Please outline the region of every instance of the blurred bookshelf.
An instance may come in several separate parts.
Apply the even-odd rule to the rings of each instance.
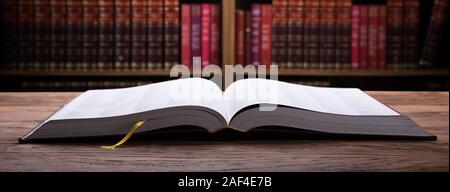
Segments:
[[[418,66],[419,59],[424,51],[422,47],[425,43],[427,31],[433,8],[433,1],[420,0],[420,24],[418,28],[418,37],[417,66],[405,68],[389,68],[391,67],[353,69],[349,67],[337,68],[288,68],[283,66],[278,70],[279,80],[294,83],[300,83],[305,85],[343,87],[357,87],[364,90],[439,91],[448,91],[448,55],[444,54],[448,47],[448,37],[444,35],[439,42],[439,48],[436,54],[440,57],[430,66]],[[122,67],[115,68],[116,64],[112,63],[113,68],[105,69],[88,68],[84,69],[75,68],[51,69],[31,69],[31,67],[4,67],[0,69],[0,91],[82,91],[99,88],[115,88],[141,85],[147,83],[154,83],[174,79],[170,75],[169,66],[165,66],[165,62],[161,60],[161,66],[144,67],[132,69],[129,63],[130,68]],[[175,59],[172,58],[172,66],[175,61],[182,64],[182,4],[211,4],[218,5],[220,9],[220,47],[219,62],[223,69],[223,64],[237,64],[237,18],[236,14],[238,10],[251,11],[253,4],[262,4],[271,5],[277,0],[245,0],[241,1],[231,0],[181,0],[176,2],[178,16],[177,33],[178,37],[177,41],[178,51]],[[353,1],[353,4],[364,5],[374,4],[379,5],[385,5],[389,0],[368,0],[364,1]],[[2,63],[8,60],[8,51],[3,51]],[[443,33],[448,34],[448,18]],[[10,24],[2,24],[7,34]],[[2,36],[2,41],[7,42],[8,34]],[[6,7],[4,1],[1,9]],[[15,7],[16,14],[20,10]],[[161,54],[159,57],[168,57]],[[44,0],[33,0],[36,2]]]

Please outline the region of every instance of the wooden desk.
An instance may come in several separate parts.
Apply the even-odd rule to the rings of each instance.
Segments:
[[[32,144],[18,144],[17,139],[25,134],[41,121],[64,104],[80,93],[0,93],[0,171],[449,171],[449,92],[369,92],[373,97],[410,117],[423,127],[439,137],[437,141],[351,141],[315,140],[275,141],[190,141],[186,142],[160,141],[132,141],[114,151],[100,149],[99,145],[117,142],[101,143]]]

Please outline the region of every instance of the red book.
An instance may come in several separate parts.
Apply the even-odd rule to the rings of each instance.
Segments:
[[[97,62],[97,51],[98,35],[97,31],[98,27],[98,9],[97,11],[98,2],[90,0],[83,0],[83,15],[82,19],[83,25],[82,30],[83,28],[82,39],[82,53],[81,61],[83,69],[94,69]]]
[[[261,13],[261,65],[263,65],[269,67],[272,61],[272,52],[271,54],[272,48],[272,5],[268,4],[263,4],[261,8],[262,12]]]
[[[241,10],[237,10],[236,13],[236,35],[235,33],[236,38],[235,51],[236,49],[235,60],[236,58],[235,64],[240,65],[244,65],[245,63],[244,41],[245,29],[245,12]]]
[[[336,3],[337,8],[336,9],[336,38],[335,61],[335,69],[351,69],[351,62],[352,40],[352,0],[337,0]]]
[[[202,68],[208,66],[210,63],[210,48],[211,30],[210,32],[211,25],[210,27],[211,21],[211,8],[210,4],[202,4],[202,15],[201,22],[202,26],[200,27],[202,28],[201,33],[201,48],[202,64]]]
[[[378,68],[381,69],[385,69],[386,65],[386,20],[387,10],[385,5],[379,5],[378,11],[378,48]]]
[[[251,28],[252,20],[252,16],[249,11],[244,13],[245,21],[245,28],[244,41],[244,45],[245,61],[244,65],[248,65],[252,64],[252,37]]]
[[[368,67],[372,69],[373,69],[377,68],[378,64],[378,25],[378,17],[379,19],[378,12],[378,5],[369,5],[368,8],[369,9],[368,16],[368,22],[369,20],[368,29],[369,29],[368,34]]]
[[[335,11],[336,7],[336,3],[335,0],[321,0],[320,3],[320,54],[320,69],[330,69],[334,68],[335,60],[334,55],[336,44],[335,46],[336,22],[336,15]]]
[[[197,4],[192,4],[191,9],[191,53],[192,57],[197,57],[201,57],[201,31],[202,33],[201,26],[201,17],[202,13],[201,9],[201,5]],[[191,65],[192,63],[192,58],[191,59]]]
[[[220,62],[221,56],[221,47],[220,49],[221,44],[220,39],[221,41],[221,30],[220,26],[221,22],[221,16],[220,5],[218,4],[211,4],[211,48],[210,59],[210,63],[213,64],[221,66],[221,60]]]
[[[273,7],[272,12],[273,17],[272,18],[273,29],[272,34],[273,41],[272,44],[272,60],[273,64],[277,65],[281,68],[286,68],[287,64],[288,47],[288,43],[287,39],[289,26],[288,23],[288,0],[273,0],[272,3]]]
[[[253,4],[251,7],[251,28],[252,38],[251,57],[252,61],[251,62],[252,65],[259,66],[261,63],[261,53],[260,49],[261,43],[261,16],[262,8],[261,4]]]
[[[145,69],[146,61],[146,57],[147,49],[146,51],[147,41],[147,15],[146,10],[147,4],[147,0],[131,0],[131,12],[132,16],[131,18],[132,22],[131,29],[131,48],[130,69]]]
[[[164,67],[169,70],[173,66],[179,64],[180,60],[180,52],[179,54],[180,44],[179,40],[180,34],[180,29],[179,0],[164,0]]]
[[[352,8],[352,69],[359,69],[360,67],[360,54],[359,50],[360,50],[359,44],[360,40],[360,6],[358,5],[353,5]]]
[[[320,48],[320,32],[319,34],[320,28],[320,6],[319,1],[315,0],[305,0],[305,38],[305,61],[308,68],[313,69],[318,69],[320,60],[319,58]]]
[[[360,55],[359,59],[360,63],[360,68],[364,69],[368,68],[368,24],[369,26],[368,19],[368,6],[360,6],[360,24],[359,29],[360,34],[359,35],[360,39],[359,44],[359,51]]]
[[[182,59],[181,57],[182,64],[189,67],[190,69],[192,60],[191,53],[191,48],[190,50],[191,44],[191,16],[191,6],[188,4],[182,4],[181,11],[181,20],[182,18],[181,25],[181,33],[182,37],[181,44],[182,49],[181,51]]]

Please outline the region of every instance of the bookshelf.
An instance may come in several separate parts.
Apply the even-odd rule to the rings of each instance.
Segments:
[[[311,81],[328,82],[324,85],[343,87],[357,87],[369,90],[448,90],[448,63],[441,63],[440,68],[388,69],[336,70],[328,69],[279,69],[279,80],[293,82],[307,82]],[[174,79],[169,77],[169,70],[163,69],[121,70],[45,70],[11,69],[0,69],[0,91],[26,91],[22,86],[23,82],[38,81],[88,81],[92,80],[99,81],[146,81],[156,82]],[[185,3],[213,3],[221,5],[221,58],[222,64],[235,64],[235,48],[236,38],[234,32],[236,28],[236,20],[235,13],[237,9],[249,9],[249,5],[253,3],[258,3],[271,4],[272,0],[247,0],[243,1],[229,0],[180,0],[180,4]],[[421,26],[420,36],[424,36],[425,32]],[[425,5],[429,9],[429,3]],[[425,15],[431,14],[425,11]],[[420,44],[424,41],[422,37]],[[374,3],[379,1],[373,0]]]

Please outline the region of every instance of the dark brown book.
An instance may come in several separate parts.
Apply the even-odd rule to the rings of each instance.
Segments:
[[[148,0],[132,0],[131,3],[132,15],[131,20],[132,24],[131,29],[132,27],[131,34],[131,56],[130,61],[131,59],[130,65],[131,69],[145,69],[146,65],[147,43],[147,10],[146,12],[147,4]]]
[[[99,26],[98,30],[99,34],[98,53],[97,68],[100,70],[113,70],[114,58],[115,58],[114,53],[114,38],[115,40],[114,34],[115,30],[114,25],[114,0],[99,0],[98,2],[99,22]]]
[[[288,4],[287,12],[288,27],[287,40],[286,44],[287,46],[287,68],[307,68],[307,64],[305,61],[305,57],[304,53],[305,49],[304,45],[305,41],[304,31],[305,27],[305,17],[304,19],[305,11],[305,0],[291,0]]]
[[[34,10],[34,2],[30,0],[18,0],[18,23],[19,43],[19,47],[18,64],[20,69],[27,69],[34,68],[35,55],[35,41]]]
[[[165,35],[164,26],[164,0],[148,0],[147,3],[147,17],[148,21],[147,36],[148,43],[147,50],[147,64],[146,69],[160,68],[159,69],[163,68],[164,60],[164,33]]]
[[[336,4],[335,0],[320,0],[320,50],[319,57],[320,69],[335,69],[335,59],[336,39],[335,41],[336,35]]]
[[[82,0],[83,8],[83,14],[82,21],[83,25],[82,30],[83,30],[82,35],[82,40],[81,63],[81,67],[83,70],[94,69],[96,68],[97,59],[98,45],[98,29],[99,25],[98,24],[99,18],[98,1],[86,0]]]
[[[403,4],[403,0],[388,0],[387,5],[387,48],[386,46],[387,52],[387,68],[402,68],[403,62],[404,64],[403,57],[403,45],[402,41],[403,31],[403,13],[404,9]]]
[[[66,55],[67,61],[65,65],[67,70],[71,70],[76,69],[80,70],[83,67],[79,64],[81,63],[82,49],[82,35],[83,29],[82,31],[83,24],[82,15],[83,13],[82,0],[66,0],[67,4],[66,11],[67,9],[67,50]]]
[[[114,70],[123,70],[130,69],[129,63],[130,65],[131,47],[131,31],[132,27],[131,18],[131,1],[127,0],[115,0],[115,25],[114,23],[115,33],[114,48],[115,52],[114,57],[115,55],[114,64],[115,62]]]
[[[171,67],[180,63],[180,17],[180,5],[179,0],[164,0],[164,69],[170,69]]]
[[[319,5],[320,7],[319,1],[315,0],[305,0],[305,61],[308,66],[308,68],[313,69],[319,69],[319,65],[320,59],[319,61],[320,45],[320,12]]]
[[[352,30],[352,0],[336,0],[336,38],[335,61],[335,69],[339,70],[342,69],[351,69],[351,60]]]
[[[272,32],[272,64],[277,65],[281,68],[287,68],[288,43],[288,32],[290,24],[288,24],[288,12],[288,0],[273,0],[272,7],[273,11]]]
[[[402,39],[403,47],[404,47],[403,52],[404,50],[403,57],[404,55],[403,64],[403,68],[414,68],[418,67],[419,43],[419,32],[420,20],[419,16],[420,12],[420,4],[419,0],[404,0],[404,10],[403,14],[404,26]]]
[[[41,69],[48,69],[48,64],[50,60],[50,37],[51,39],[50,26],[51,13],[50,10],[50,0],[34,0],[34,14],[35,37],[35,59],[34,64],[35,63],[33,68],[38,70]]]

